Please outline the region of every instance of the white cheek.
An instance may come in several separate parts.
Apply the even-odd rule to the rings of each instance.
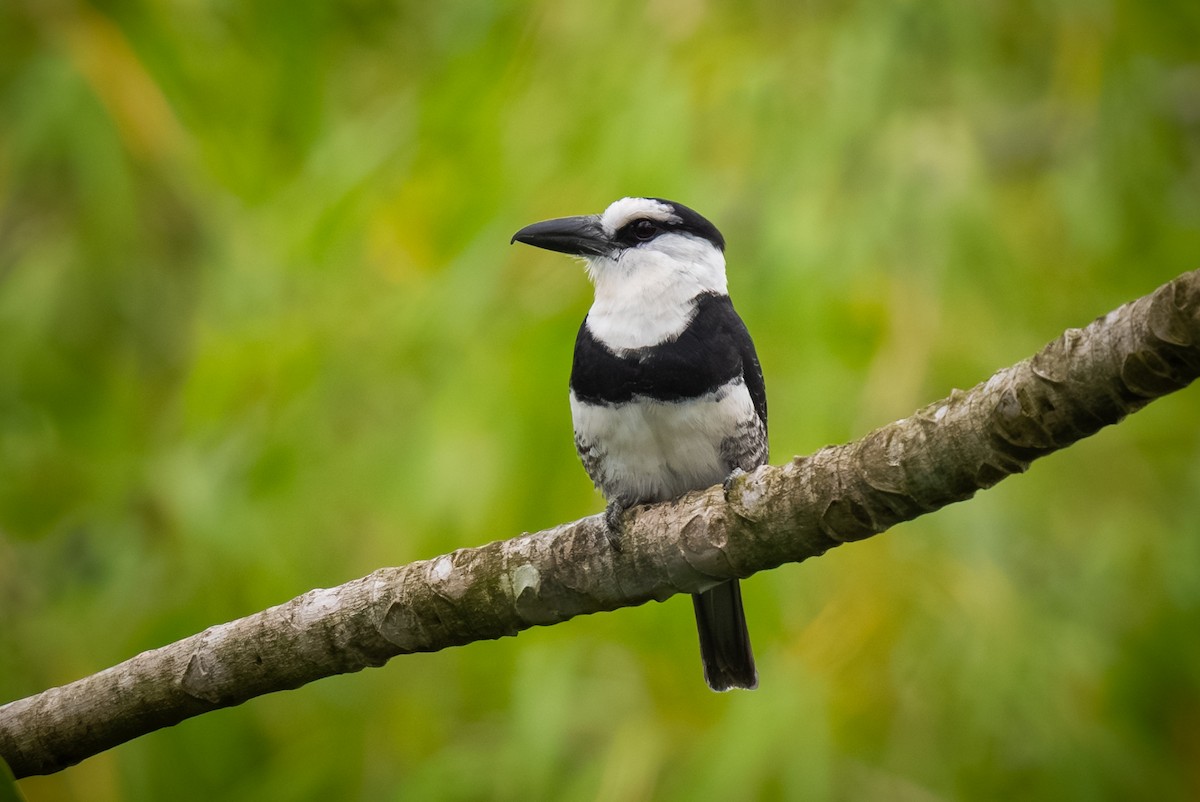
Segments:
[[[708,243],[689,236],[665,235],[644,247],[625,250],[618,259],[600,258],[589,260],[588,272],[595,286],[595,301],[588,315],[587,325],[596,338],[619,354],[673,339],[681,334],[694,315],[694,298],[704,293],[727,294],[727,287],[723,254]]]

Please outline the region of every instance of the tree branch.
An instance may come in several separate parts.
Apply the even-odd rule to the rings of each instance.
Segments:
[[[199,714],[332,675],[380,665],[398,654],[430,651],[514,634],[531,626],[553,624],[581,615],[641,604],[818,555],[841,543],[862,539],[971,495],[1027,468],[1033,459],[1068,446],[1200,376],[1200,271],[1193,271],[1079,329],[1070,329],[1031,358],[998,373],[969,391],[960,391],[846,445],[825,448],[777,467],[765,466],[733,483],[727,499],[720,486],[631,512],[620,553],[608,548],[600,516],[398,567],[385,568],[336,588],[313,590],[286,603],[145,653],[84,679],[0,707],[0,753],[18,777],[57,771],[123,742]]]

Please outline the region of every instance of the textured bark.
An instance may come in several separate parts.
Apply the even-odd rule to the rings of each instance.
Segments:
[[[1027,467],[1031,461],[1089,435],[1200,376],[1200,271],[1194,271],[1080,329],[1070,330],[1029,359],[849,444],[827,448],[779,467],[765,466],[733,482],[727,497],[720,486],[630,513],[620,553],[607,546],[600,516],[398,567],[385,568],[336,588],[314,590],[278,606],[145,653],[89,677],[0,707],[0,753],[18,777],[56,771],[115,745],[198,714],[336,674],[382,665],[391,657],[513,635],[525,628],[697,591],[717,582],[817,556],[840,543],[862,539],[976,493]]]

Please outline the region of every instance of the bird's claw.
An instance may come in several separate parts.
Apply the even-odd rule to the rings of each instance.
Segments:
[[[723,483],[723,493],[726,503],[730,503],[730,493],[734,483],[738,478],[746,475],[746,472],[740,467],[735,467],[726,478]]]
[[[605,534],[609,544],[614,551],[619,553],[622,549],[620,541],[623,529],[623,517],[628,508],[622,501],[610,501],[607,506],[604,514]]]

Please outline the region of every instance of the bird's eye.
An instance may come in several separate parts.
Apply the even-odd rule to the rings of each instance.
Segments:
[[[653,238],[658,232],[658,227],[653,221],[642,219],[633,224],[633,233],[636,239],[640,241],[647,241]]]

